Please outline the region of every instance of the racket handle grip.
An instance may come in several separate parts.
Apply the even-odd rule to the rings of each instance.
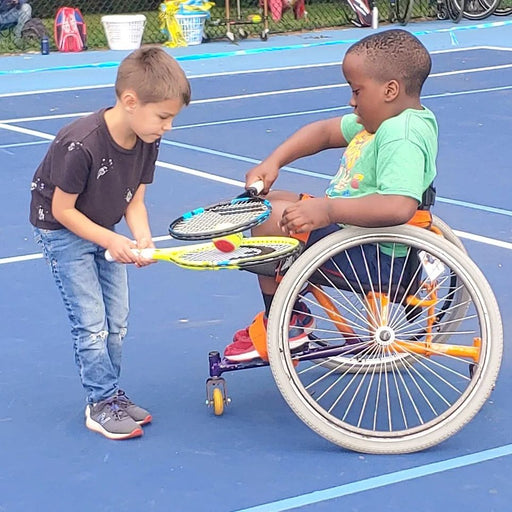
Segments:
[[[149,248],[145,249],[134,249],[136,248],[132,249],[131,250],[134,255],[139,255],[147,259],[152,259],[152,257],[154,253],[154,249]],[[112,262],[115,261],[114,259],[108,250],[106,250],[105,253],[105,258],[108,262]]]
[[[258,180],[250,185],[247,189],[246,191],[247,195],[251,197],[256,196],[260,194],[264,188],[264,183],[262,180]]]

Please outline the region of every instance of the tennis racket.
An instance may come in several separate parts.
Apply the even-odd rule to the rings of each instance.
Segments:
[[[262,181],[257,181],[242,194],[233,199],[219,202],[210,206],[198,208],[188,212],[173,221],[169,227],[169,233],[173,238],[183,240],[206,240],[236,233],[242,232],[262,223],[271,215],[271,203],[257,195],[263,190],[264,185]]]
[[[297,239],[286,237],[252,237],[243,239],[239,247],[228,253],[219,251],[212,242],[178,247],[156,249],[152,248],[131,250],[145,258],[170,262],[184,268],[195,270],[242,269],[249,269],[253,266],[265,263],[270,263],[298,254],[303,246]],[[109,261],[114,260],[107,250],[104,257]]]

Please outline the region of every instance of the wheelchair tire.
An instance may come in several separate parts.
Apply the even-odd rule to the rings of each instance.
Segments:
[[[469,297],[467,292],[464,287],[457,278],[457,274],[453,274],[450,280],[451,293],[447,293],[444,305],[440,309],[438,316],[436,342],[443,343],[451,336],[450,332],[458,327],[460,319],[465,317],[469,304]],[[446,240],[453,244],[467,254],[467,252],[462,242],[448,225],[441,219],[433,214],[433,227],[438,229]]]
[[[268,322],[267,339],[270,368],[281,394],[298,417],[319,435],[342,447],[359,452],[381,454],[395,454],[419,451],[435,445],[455,434],[474,417],[484,404],[493,389],[501,363],[503,347],[503,334],[499,309],[492,290],[478,267],[456,244],[423,229],[411,226],[375,229],[348,228],[324,238],[305,251],[292,265],[281,282],[273,301]],[[381,243],[394,244],[427,254],[431,260],[449,269],[463,286],[468,298],[468,307],[464,316],[457,319],[458,327],[450,330],[454,345],[435,342],[435,338],[425,326],[433,314],[424,310],[422,314],[405,321],[403,303],[381,306],[381,310],[367,315],[368,325],[363,325],[366,320],[350,305],[352,300],[363,303],[356,290],[329,289],[330,298],[361,340],[356,343],[344,340],[323,308],[303,292],[330,258],[350,249]],[[317,322],[310,343],[299,352],[291,352],[288,340],[288,326],[297,298],[306,303]],[[350,358],[355,362],[366,357],[366,364],[359,365],[356,371],[343,370]],[[344,351],[340,371],[326,365],[326,361],[336,363],[340,350]],[[373,281],[372,285],[389,295],[380,282]],[[327,337],[334,333],[338,347]],[[442,297],[433,305],[441,307],[444,302]],[[325,345],[318,342],[327,338]]]

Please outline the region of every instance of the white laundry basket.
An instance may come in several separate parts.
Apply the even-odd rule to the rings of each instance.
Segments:
[[[140,47],[146,21],[146,17],[141,14],[134,14],[132,15],[110,15],[102,16],[101,20],[104,28],[110,50],[132,50]]]
[[[188,45],[194,45],[201,44],[203,35],[204,27],[207,15],[204,13],[196,13],[192,14],[175,14],[175,17],[181,28],[184,37]]]

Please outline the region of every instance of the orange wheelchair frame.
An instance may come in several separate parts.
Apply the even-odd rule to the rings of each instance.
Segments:
[[[272,305],[266,330],[261,312],[250,327],[250,335],[261,358],[247,363],[229,363],[216,351],[209,354],[210,376],[207,380],[207,402],[219,416],[230,401],[222,372],[269,365],[280,392],[298,417],[320,435],[345,448],[368,453],[403,453],[421,450],[439,443],[462,428],[482,407],[494,386],[501,362],[503,346],[501,319],[495,297],[479,268],[472,262],[459,239],[441,219],[434,217],[432,222],[425,216],[424,229],[414,226],[372,229],[348,228],[328,236],[307,249],[289,268],[281,281]],[[366,244],[406,248],[412,271],[402,272],[400,287],[380,276],[364,286],[362,277],[369,278],[370,272],[364,272],[352,283],[339,283],[323,270],[326,262],[343,251],[358,250]],[[316,324],[304,346],[292,352],[287,341],[288,325],[296,300],[302,300],[309,308]]]

